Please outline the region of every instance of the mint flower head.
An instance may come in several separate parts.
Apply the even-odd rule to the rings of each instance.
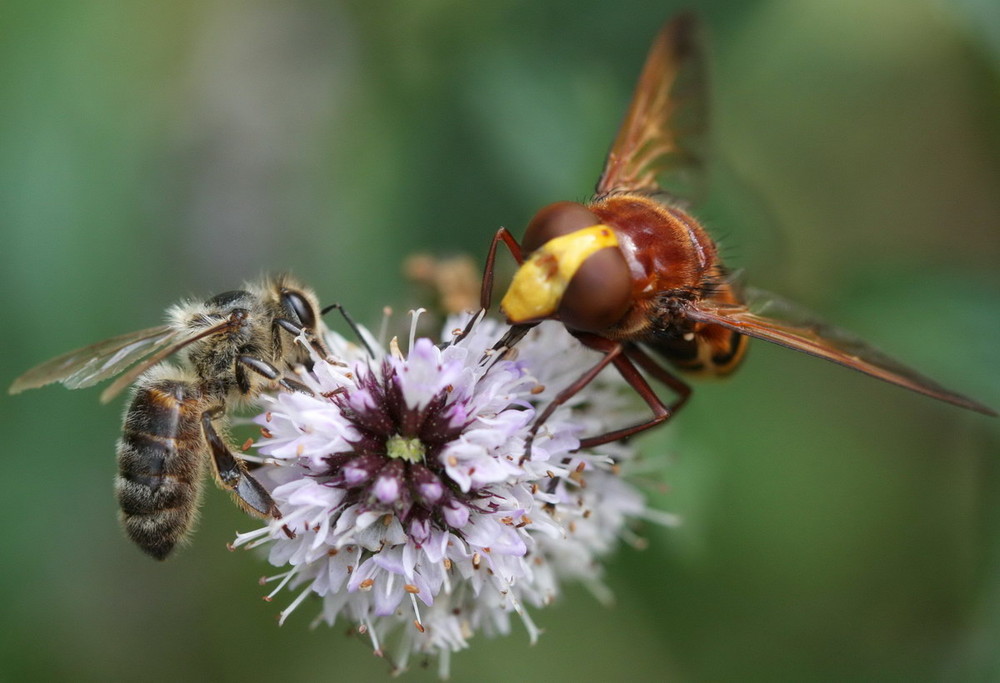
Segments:
[[[320,361],[300,378],[315,394],[285,393],[265,397],[258,450],[266,461],[256,474],[269,488],[284,517],[237,537],[234,546],[267,547],[269,562],[283,570],[263,581],[278,583],[267,599],[286,589],[296,592],[280,615],[282,623],[308,596],[320,597],[319,622],[348,622],[370,638],[374,649],[402,670],[413,653],[438,655],[441,676],[448,674],[450,652],[466,648],[473,633],[506,634],[516,614],[534,642],[539,632],[526,609],[553,602],[563,580],[581,580],[600,591],[600,557],[613,549],[633,517],[672,522],[673,517],[646,510],[642,496],[618,474],[634,456],[628,447],[618,444],[577,452],[580,438],[621,426],[633,404],[614,375],[603,375],[555,412],[526,447],[536,413],[596,359],[567,336],[561,325],[541,325],[530,332],[506,358],[497,359],[491,349],[504,330],[498,323],[482,319],[461,340],[438,345],[426,338],[412,339],[405,355],[394,340],[385,351],[366,335],[367,351],[333,334],[328,341],[338,362]]]

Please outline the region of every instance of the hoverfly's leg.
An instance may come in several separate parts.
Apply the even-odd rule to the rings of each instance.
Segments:
[[[580,335],[587,337],[593,337],[595,341],[590,343],[580,338],[585,345],[604,354],[600,361],[588,370],[569,386],[559,393],[536,419],[530,430],[525,447],[525,457],[529,456],[533,441],[540,427],[549,419],[556,409],[567,401],[588,385],[604,368],[614,362],[617,368],[619,360],[629,361],[621,355],[625,349],[621,343],[593,335]],[[615,439],[607,439],[597,443],[605,443]],[[580,448],[585,447],[582,440]]]
[[[227,489],[233,494],[236,501],[246,512],[256,516],[280,519],[282,515],[270,495],[258,481],[247,471],[245,463],[233,455],[228,445],[215,429],[213,420],[223,414],[224,410],[221,405],[204,411],[201,418],[203,432],[212,456],[213,469],[217,480],[223,488]]]
[[[653,413],[653,417],[647,421],[600,435],[580,440],[580,448],[589,448],[632,436],[655,426],[667,420],[685,403],[691,392],[690,387],[658,365],[642,351],[635,347],[626,347],[624,355],[618,355],[612,361],[621,375],[648,405]],[[678,394],[678,399],[669,406],[664,405],[635,366],[634,361]],[[610,347],[623,347],[620,343],[596,335],[586,334],[576,334],[583,344],[601,352]]]
[[[501,227],[493,237],[488,253],[481,286],[480,309],[469,321],[464,329],[454,337],[453,344],[463,339],[470,333],[472,328],[480,318],[482,313],[490,308],[492,300],[492,294],[495,272],[495,262],[498,245],[502,240],[518,264],[522,264],[524,259],[520,245],[511,233],[505,228]],[[503,338],[494,348],[499,348],[503,343]],[[520,335],[518,339],[524,336],[526,329]],[[509,343],[508,348],[514,345]]]
[[[295,380],[282,376],[281,371],[271,364],[267,362],[249,355],[239,355],[237,362],[270,380],[276,381],[279,385],[288,390],[301,392],[310,395],[316,395],[309,387]],[[237,372],[237,383],[243,393],[249,393],[250,387],[246,378],[245,373]]]
[[[505,357],[508,351],[512,349],[525,337],[528,332],[538,324],[536,321],[531,323],[512,325],[507,331],[494,345],[490,350],[485,353],[482,362],[491,356],[490,367],[498,361]],[[465,333],[464,331],[463,336],[468,331],[468,327]]]
[[[671,416],[675,413],[686,403],[692,392],[691,387],[668,371],[645,352],[642,348],[635,346],[626,347],[625,354],[651,376],[664,384],[677,394],[677,399],[666,408]]]
[[[498,245],[502,240],[518,264],[522,264],[524,260],[521,247],[514,236],[505,228],[501,227],[495,235],[491,243],[487,257],[481,289],[481,309],[488,310],[491,305],[496,255]]]
[[[479,319],[482,312],[489,309],[492,301],[492,294],[495,272],[495,263],[498,244],[502,241],[507,247],[518,264],[523,263],[522,249],[514,236],[505,228],[501,227],[493,237],[488,253],[481,286],[480,309],[470,320],[464,329],[454,337],[453,344],[463,339],[470,333],[472,328]]]

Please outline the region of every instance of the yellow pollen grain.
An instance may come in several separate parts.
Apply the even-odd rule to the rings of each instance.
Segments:
[[[374,579],[368,578],[370,579],[366,579],[359,584],[359,589],[364,590],[369,590],[373,587],[374,583]]]
[[[418,587],[412,584],[405,584],[404,589],[407,593],[414,594],[418,594],[420,591]]]

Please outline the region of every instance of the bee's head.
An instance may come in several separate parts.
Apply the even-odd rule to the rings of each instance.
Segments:
[[[558,202],[542,208],[529,223],[522,245],[527,257],[518,270],[500,305],[509,322],[517,324],[557,318],[573,330],[599,332],[621,320],[630,306],[632,297],[632,280],[630,270],[621,251],[615,231],[584,206],[573,202]]]

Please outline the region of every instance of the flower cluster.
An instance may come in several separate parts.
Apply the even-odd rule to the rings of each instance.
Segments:
[[[616,444],[578,452],[579,439],[620,426],[633,406],[615,374],[605,373],[563,405],[530,438],[536,412],[597,359],[591,352],[572,344],[559,324],[537,326],[507,357],[499,358],[490,350],[503,331],[499,324],[484,319],[458,340],[438,346],[427,338],[411,339],[406,356],[393,340],[387,352],[366,335],[364,349],[331,334],[329,343],[338,362],[319,361],[302,379],[315,394],[286,393],[265,397],[265,412],[257,418],[264,436],[257,446],[266,463],[256,474],[269,488],[284,517],[236,538],[235,546],[267,546],[270,562],[284,571],[264,580],[278,582],[269,599],[285,588],[299,591],[280,615],[282,621],[311,594],[322,598],[319,621],[347,620],[369,636],[376,653],[390,655],[399,670],[413,652],[438,655],[442,675],[447,675],[450,652],[464,648],[473,633],[507,634],[512,613],[521,618],[533,642],[539,632],[525,608],[551,603],[565,579],[581,580],[599,589],[600,557],[614,548],[631,517],[670,522],[672,517],[646,510],[642,496],[619,475],[634,455],[627,446]]]

